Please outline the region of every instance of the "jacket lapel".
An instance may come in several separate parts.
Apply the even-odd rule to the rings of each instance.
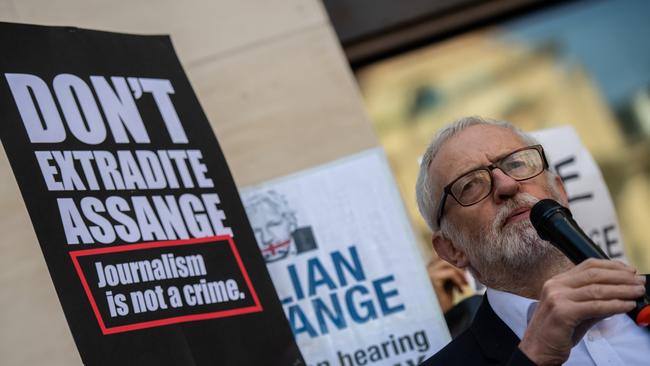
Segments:
[[[498,316],[493,310],[488,302],[487,295],[484,295],[482,303],[478,310],[470,329],[480,347],[483,354],[488,359],[502,363],[507,362],[520,340],[512,331]]]

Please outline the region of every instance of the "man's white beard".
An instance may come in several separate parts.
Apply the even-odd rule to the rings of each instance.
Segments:
[[[485,275],[487,269],[501,268],[505,271],[515,275],[521,275],[545,263],[548,256],[557,250],[551,244],[541,239],[528,219],[509,224],[503,225],[514,210],[523,207],[531,208],[539,200],[526,193],[520,193],[501,207],[491,227],[481,233],[480,238],[484,242],[479,244],[485,250],[481,250],[476,246],[471,246],[478,249],[476,264],[483,268],[475,268]]]
[[[567,261],[563,254],[548,242],[541,239],[528,219],[503,225],[515,210],[524,207],[531,207],[539,201],[536,197],[526,193],[519,193],[507,201],[500,207],[496,217],[491,226],[480,230],[458,230],[453,223],[443,223],[443,230],[455,244],[467,254],[470,263],[469,270],[477,279],[488,287],[517,293],[522,287],[526,287],[532,276],[539,276],[545,271],[557,272],[558,268],[566,265]],[[557,199],[555,192],[551,195]]]

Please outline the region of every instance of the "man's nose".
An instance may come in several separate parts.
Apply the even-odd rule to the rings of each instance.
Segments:
[[[493,189],[493,197],[495,202],[499,204],[517,194],[520,188],[520,182],[511,177],[506,174],[499,168],[492,169]]]

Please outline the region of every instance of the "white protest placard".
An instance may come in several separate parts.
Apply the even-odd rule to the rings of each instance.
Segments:
[[[382,149],[376,148],[337,161],[243,190],[241,194],[252,227],[299,347],[309,365],[351,366],[364,365],[417,365],[448,343],[450,338],[444,319],[417,248],[414,236]]]
[[[601,173],[589,151],[583,146],[574,128],[570,126],[564,126],[533,132],[532,134],[544,146],[544,150],[552,170],[556,172],[562,178],[568,195],[570,209],[576,221],[590,238],[597,244],[611,257],[627,261],[624,255],[623,245],[615,210],[611,197]]]

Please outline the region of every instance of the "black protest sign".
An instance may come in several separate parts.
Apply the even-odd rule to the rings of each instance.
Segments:
[[[46,27],[0,23],[0,39],[3,50],[0,60],[0,136],[19,185],[68,323],[85,364],[192,365],[297,365],[304,364],[287,323],[248,222],[224,156],[167,37],[127,35],[59,27]]]

